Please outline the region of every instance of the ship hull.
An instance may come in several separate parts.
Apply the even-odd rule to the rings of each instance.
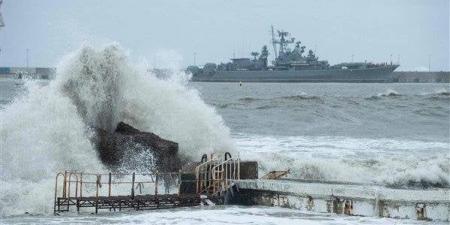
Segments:
[[[382,67],[363,69],[338,69],[316,70],[295,70],[273,71],[269,70],[265,71],[217,71],[213,74],[209,75],[197,75],[193,76],[192,81],[205,82],[354,82],[358,83],[363,82],[376,82],[380,83],[389,82],[393,82],[392,73],[397,67],[397,65],[387,65]]]

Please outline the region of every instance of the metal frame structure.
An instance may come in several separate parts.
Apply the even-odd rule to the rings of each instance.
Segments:
[[[226,153],[223,159],[215,159],[211,154],[210,160],[205,154],[202,159],[202,163],[195,168],[196,176],[195,180],[182,180],[182,172],[162,173],[153,173],[141,174],[133,173],[129,174],[121,173],[86,173],[74,171],[66,171],[57,173],[55,180],[54,207],[54,213],[67,212],[75,206],[78,213],[81,208],[95,208],[95,214],[100,209],[108,209],[111,211],[121,210],[126,208],[135,210],[169,208],[200,205],[205,197],[220,203],[223,203],[224,192],[233,185],[235,181],[240,179],[240,160],[232,158],[230,153]],[[181,182],[190,183],[195,191],[187,193],[180,193]],[[161,194],[159,190],[163,185],[165,189],[165,193]]]
[[[227,190],[233,184],[235,180],[240,180],[240,158],[235,159],[231,157],[231,154],[225,152],[224,158],[215,159],[213,154],[211,155],[209,160],[200,164],[196,168],[197,193],[209,195],[221,196],[223,192]],[[205,158],[203,156],[202,160]]]
[[[156,173],[142,174],[130,173],[132,174],[110,173],[105,174],[97,173],[85,173],[74,171],[66,171],[57,173],[55,181],[54,206],[54,213],[69,211],[72,206],[76,207],[78,212],[82,207],[95,207],[95,213],[98,213],[98,209],[121,210],[125,208],[132,208],[136,210],[166,208],[182,206],[200,205],[200,197],[194,194],[190,195],[181,195],[178,193],[170,193],[170,187],[179,187],[180,181],[181,173]],[[165,194],[159,194],[159,188],[162,184],[165,188]],[[112,195],[113,190],[119,194]],[[107,181],[101,178],[108,177]],[[144,185],[150,186],[146,189]],[[148,192],[143,193],[143,189]],[[139,190],[138,195],[135,190]],[[105,185],[107,189],[104,189]]]

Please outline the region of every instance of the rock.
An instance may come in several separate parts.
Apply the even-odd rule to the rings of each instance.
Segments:
[[[120,122],[113,133],[108,132],[102,129],[96,129],[96,136],[94,141],[97,147],[101,161],[106,165],[113,169],[128,169],[146,171],[152,171],[157,170],[160,172],[177,172],[181,167],[181,162],[178,156],[178,143],[163,139],[154,133],[141,131],[123,122]]]

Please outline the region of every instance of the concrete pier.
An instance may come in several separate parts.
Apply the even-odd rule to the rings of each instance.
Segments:
[[[225,204],[258,205],[278,206],[323,213],[345,214],[351,216],[368,216],[443,221],[450,221],[450,188],[410,189],[390,188],[384,186],[356,183],[329,182],[294,179],[286,179],[280,178],[290,171],[273,171],[262,178],[258,179],[258,162],[246,161],[241,162],[239,158],[233,159],[229,153],[225,153],[224,158],[203,155],[202,160],[196,164],[195,168],[182,171],[169,173],[129,174],[111,173],[101,174],[66,171],[57,174],[55,184],[54,209],[55,213],[70,211],[71,208],[94,208],[96,213],[101,209],[117,210],[128,209],[142,210],[147,209],[172,208],[186,206]]]
[[[397,218],[405,218],[423,220],[429,220],[450,221],[450,189],[394,189],[381,186],[370,185],[335,183],[315,183],[296,180],[270,180],[256,179],[254,180],[243,180],[235,181],[239,188],[242,195],[240,199],[246,199],[248,204],[258,204],[297,208],[311,211],[363,216],[375,216]]]

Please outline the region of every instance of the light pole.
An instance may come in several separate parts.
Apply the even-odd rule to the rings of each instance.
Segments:
[[[28,73],[29,69],[29,50],[27,47],[26,52],[26,70]]]
[[[429,54],[428,57],[428,63],[429,73],[431,70],[431,54]]]

